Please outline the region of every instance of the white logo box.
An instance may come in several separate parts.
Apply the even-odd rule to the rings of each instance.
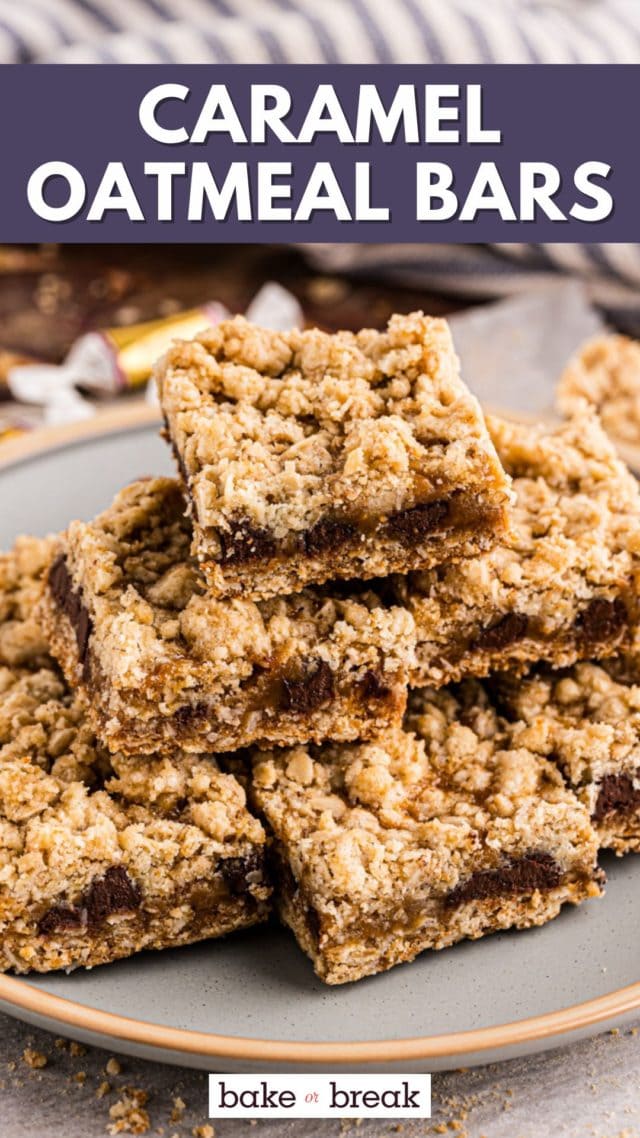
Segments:
[[[427,1074],[398,1075],[380,1074],[342,1075],[325,1074],[237,1075],[217,1075],[209,1074],[209,1117],[214,1118],[324,1118],[341,1117],[364,1118],[429,1118],[431,1114],[431,1076]]]

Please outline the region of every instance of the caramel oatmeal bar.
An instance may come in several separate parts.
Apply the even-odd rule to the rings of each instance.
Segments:
[[[559,381],[557,392],[557,407],[563,414],[571,415],[586,401],[599,412],[604,428],[614,439],[633,444],[640,444],[640,343],[623,335],[604,335],[588,341],[570,361]]]
[[[45,626],[68,681],[83,690],[96,731],[109,748],[134,755],[177,745],[188,751],[228,751],[256,742],[284,744],[329,738],[352,739],[384,729],[401,717],[406,700],[406,678],[414,647],[413,619],[403,608],[384,609],[373,594],[364,592],[355,599],[314,590],[257,604],[247,599],[218,600],[211,596],[190,553],[191,532],[178,482],[168,479],[139,481],[121,492],[109,509],[90,524],[73,523],[51,568],[44,603]]]
[[[252,326],[240,317],[223,322],[189,342],[175,342],[156,370],[161,402],[188,499],[194,527],[194,550],[215,595],[257,598],[297,591],[305,585],[338,578],[369,578],[431,565],[488,548],[504,529],[508,484],[488,435],[478,403],[463,384],[446,322],[417,314],[392,317],[386,331],[340,332],[332,336],[318,330],[274,332]]]
[[[47,642],[36,614],[43,580],[55,547],[53,538],[19,537],[10,554],[0,554],[0,667],[24,667],[32,670],[52,665]]]
[[[21,972],[92,966],[124,957],[143,949],[170,947],[221,935],[266,918],[270,894],[264,871],[265,836],[261,825],[246,809],[244,790],[232,776],[221,772],[212,758],[176,752],[135,759],[109,755],[97,742],[79,700],[67,687],[52,659],[43,656],[42,643],[34,637],[33,604],[47,543],[22,538],[14,552],[0,558],[0,645],[8,635],[21,666],[8,666],[0,660],[0,969]]]
[[[501,705],[515,720],[512,730],[514,740],[536,753],[550,757],[557,763],[567,782],[588,809],[602,847],[613,849],[617,854],[640,850],[640,669],[637,663],[614,660],[602,664],[583,662],[557,673],[543,669],[517,684],[502,677],[498,687]]]
[[[417,686],[428,683],[436,685],[501,669],[521,674],[536,660],[566,667],[578,659],[608,656],[637,635],[640,570],[640,490],[634,478],[620,461],[594,415],[585,412],[557,428],[512,423],[493,418],[487,422],[502,461],[512,477],[516,497],[511,531],[494,549],[479,557],[398,580],[393,594],[412,611],[417,627],[417,666],[410,681]]]
[[[331,984],[352,981],[413,959],[423,949],[442,949],[465,937],[474,939],[495,930],[540,925],[556,916],[564,902],[576,903],[600,893],[601,874],[596,867],[597,843],[587,810],[565,786],[556,766],[522,747],[510,749],[499,720],[478,684],[471,681],[458,693],[428,690],[412,693],[404,730],[398,728],[376,741],[342,746],[306,747],[253,753],[250,799],[273,832],[279,910],[322,979]]]

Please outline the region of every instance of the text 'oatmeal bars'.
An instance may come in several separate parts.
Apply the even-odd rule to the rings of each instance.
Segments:
[[[373,742],[253,753],[250,799],[273,831],[279,910],[322,979],[333,984],[355,980],[410,960],[426,948],[438,949],[500,929],[539,925],[556,916],[564,902],[576,903],[600,893],[601,873],[596,867],[597,844],[587,810],[565,786],[555,765],[522,748],[512,749],[481,687],[472,681],[459,696],[443,691],[412,692],[404,730],[398,728]]]
[[[514,745],[521,745],[556,762],[568,783],[588,809],[602,846],[621,854],[640,850],[640,668],[634,660],[614,659],[602,663],[582,662],[569,669],[556,672],[543,668],[518,682],[502,676],[497,686],[500,704],[515,720],[512,730]]]
[[[312,589],[290,598],[277,598],[257,604],[247,599],[213,599],[190,553],[191,533],[179,484],[169,478],[141,481],[121,491],[110,508],[90,524],[72,523],[50,571],[44,605],[45,627],[68,680],[84,691],[98,735],[112,749],[134,754],[178,746],[190,751],[227,751],[258,741],[281,744],[329,738],[351,739],[383,730],[401,717],[406,700],[406,680],[414,645],[413,619],[400,607],[385,609],[373,594],[363,592],[355,598]]]
[[[504,529],[508,486],[478,405],[459,377],[458,364],[446,322],[418,314],[392,317],[386,331],[340,332],[331,336],[318,330],[273,332],[250,325],[241,316],[219,324],[190,342],[175,342],[156,370],[160,398],[170,437],[186,489],[194,530],[194,550],[215,594],[257,598],[297,591],[305,585],[338,578],[370,578],[432,565],[487,548]]]
[[[0,557],[0,969],[19,972],[88,967],[124,957],[143,949],[172,947],[227,933],[267,918],[271,890],[265,875],[265,834],[258,820],[247,812],[243,788],[232,776],[221,772],[211,758],[172,751],[171,757],[152,755],[135,759],[109,755],[97,742],[78,697],[71,693],[35,631],[33,609],[50,546],[45,542],[22,538],[12,553]]]
[[[634,643],[638,628],[638,590],[640,586],[640,488],[618,457],[595,416],[585,413],[556,428],[488,419],[489,428],[504,466],[513,479],[516,502],[512,510],[510,531],[491,552],[396,581],[394,596],[407,606],[417,621],[417,665],[410,681],[417,686],[429,683],[437,685],[498,670],[521,673],[539,659],[558,667],[570,665],[578,659],[604,657]]]

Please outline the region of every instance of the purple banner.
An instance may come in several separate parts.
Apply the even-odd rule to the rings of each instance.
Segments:
[[[638,242],[639,155],[628,134],[640,93],[640,67],[631,66],[17,66],[0,68],[2,171],[0,241],[142,242],[387,242]]]

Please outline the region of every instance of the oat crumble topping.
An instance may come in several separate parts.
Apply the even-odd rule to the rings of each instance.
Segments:
[[[62,546],[72,585],[88,614],[91,630],[87,648],[93,673],[88,682],[73,634],[62,631],[63,617],[50,594],[45,611],[46,625],[67,677],[92,691],[91,705],[102,712],[98,727],[111,746],[115,733],[120,747],[144,750],[144,738],[134,736],[148,721],[155,730],[167,730],[191,749],[199,744],[194,727],[185,720],[183,708],[206,718],[209,726],[200,724],[209,750],[229,750],[261,736],[262,726],[278,739],[277,713],[280,709],[285,742],[323,732],[348,731],[351,738],[366,727],[366,697],[353,695],[372,675],[388,688],[393,704],[386,715],[397,720],[402,713],[407,671],[413,657],[414,631],[413,618],[400,606],[384,607],[372,591],[307,590],[294,596],[255,602],[245,599],[215,600],[189,553],[190,531],[178,482],[160,478],[138,482],[122,491],[109,509],[91,523],[72,522]],[[313,665],[313,674],[327,679],[322,723],[305,735],[312,707],[304,695],[305,669]],[[296,683],[294,707],[279,709],[273,682]],[[349,727],[348,716],[358,712],[360,720]],[[359,703],[353,713],[346,699]]]
[[[511,513],[509,534],[487,553],[425,573],[418,573],[398,582],[398,599],[407,604],[417,621],[418,666],[412,682],[444,682],[470,674],[483,675],[498,667],[520,670],[539,658],[564,666],[583,656],[612,654],[625,638],[633,642],[638,622],[637,592],[640,582],[640,491],[635,479],[618,459],[595,415],[585,412],[557,428],[508,422],[491,416],[487,422],[502,462],[513,479],[516,502]],[[495,630],[497,622],[516,615],[519,621]]]
[[[386,331],[341,332],[331,335],[318,330],[274,332],[251,325],[241,317],[222,322],[189,342],[176,342],[155,369],[161,401],[194,514],[194,549],[220,595],[233,589],[234,565],[224,565],[225,546],[237,525],[250,526],[259,548],[242,579],[246,595],[265,596],[281,591],[287,566],[260,566],[260,554],[271,560],[293,535],[315,534],[310,547],[287,550],[303,583],[337,577],[382,575],[397,565],[384,566],[381,535],[366,535],[366,530],[397,512],[465,489],[476,504],[480,529],[482,505],[495,504],[494,528],[505,524],[500,512],[507,499],[507,483],[486,430],[480,407],[462,382],[446,321],[416,313],[392,317]],[[364,525],[359,541],[343,566],[333,547],[318,551],[318,525]],[[437,560],[437,542],[431,551],[413,552],[413,564]],[[332,543],[338,548],[348,540],[342,529],[332,529]]]
[[[456,910],[464,911],[465,887],[477,873],[498,876],[530,860],[552,874],[555,889],[568,888],[564,900],[596,895],[595,870],[597,844],[587,811],[567,788],[556,766],[510,741],[507,729],[478,683],[470,680],[458,690],[412,692],[404,727],[372,743],[254,752],[251,796],[275,834],[276,845],[292,879],[280,878],[280,909],[325,979],[338,983],[410,958],[424,947],[441,947],[463,936],[479,936],[488,928],[518,924],[517,894],[522,892],[520,920],[529,918],[526,886],[506,885],[504,897],[492,902],[488,892],[486,924],[477,905],[463,919],[469,922],[456,930]],[[314,910],[319,940],[309,930],[309,908]]]
[[[640,444],[640,345],[638,341],[622,335],[603,335],[588,341],[569,362],[560,379],[557,390],[557,405],[562,414],[573,415],[586,401],[599,412],[605,430],[615,439],[632,444]]]
[[[600,835],[601,844],[621,853],[640,848],[640,673],[636,660],[620,658],[602,662],[581,662],[568,669],[555,672],[548,669],[539,669],[520,682],[502,676],[497,686],[501,701],[514,720],[510,730],[514,741],[536,753],[553,759],[588,810]]]
[[[227,857],[241,861],[263,848],[265,836],[259,821],[247,812],[245,792],[232,776],[222,773],[211,758],[174,751],[170,756],[149,755],[135,759],[107,754],[89,727],[80,699],[68,689],[53,661],[42,654],[42,639],[34,634],[33,599],[42,571],[40,543],[23,538],[14,552],[2,556],[2,580],[9,582],[10,605],[0,587],[0,608],[11,625],[13,649],[22,667],[0,666],[0,967],[23,971],[103,962],[134,951],[215,934],[216,906],[211,898],[211,911],[194,922],[193,895]],[[239,901],[230,901],[226,932],[233,917],[241,925],[266,914],[267,887],[256,879],[252,912],[245,913]],[[136,917],[138,909],[146,914],[142,926]],[[0,621],[0,640],[7,624]]]

